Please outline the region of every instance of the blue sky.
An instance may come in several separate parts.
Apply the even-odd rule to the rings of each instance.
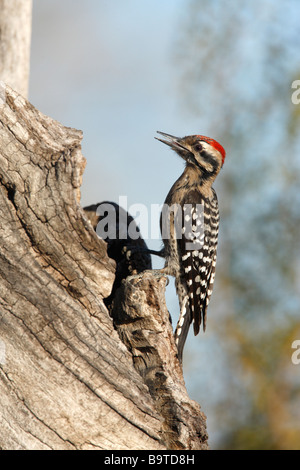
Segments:
[[[176,97],[176,68],[171,58],[183,2],[178,0],[163,2],[116,1],[112,2],[87,0],[84,4],[79,1],[50,2],[41,0],[34,2],[34,11],[30,98],[35,105],[45,113],[69,126],[82,129],[84,133],[83,150],[87,163],[82,190],[82,205],[105,199],[118,199],[119,194],[128,196],[130,204],[137,202],[148,204],[162,202],[167,191],[181,170],[183,164],[153,139],[156,130],[184,133],[191,127],[182,123]]]

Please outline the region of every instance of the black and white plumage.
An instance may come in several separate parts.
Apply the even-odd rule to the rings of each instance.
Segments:
[[[180,313],[175,332],[175,339],[178,350],[178,356],[181,362],[184,345],[191,323],[193,323],[194,335],[198,334],[202,322],[204,331],[206,324],[207,308],[211,297],[215,275],[219,222],[219,213],[217,196],[212,185],[225,160],[225,151],[219,143],[212,139],[198,135],[179,138],[160,132],[168,140],[158,139],[169,146],[187,162],[184,172],[174,184],[167,195],[161,216],[161,227],[166,263],[162,271],[167,274],[175,276],[175,284],[180,306]]]
[[[212,200],[203,198],[199,192],[192,192],[193,200],[198,202],[191,205],[191,209],[187,208],[190,203],[184,203],[183,210],[183,217],[192,219],[192,233],[195,237],[200,236],[200,244],[193,249],[186,249],[186,244],[190,242],[190,237],[186,237],[184,232],[181,240],[178,240],[182,265],[180,281],[176,283],[177,292],[179,296],[181,308],[180,316],[175,333],[175,340],[178,344],[180,337],[186,337],[191,321],[193,321],[193,327],[195,336],[199,333],[201,322],[203,325],[203,331],[206,327],[206,323],[207,309],[212,292],[215,274],[218,236],[219,220],[218,202],[215,191]],[[194,218],[197,213],[196,204],[202,208],[203,213],[198,225],[199,218]],[[187,330],[184,332],[184,323]]]

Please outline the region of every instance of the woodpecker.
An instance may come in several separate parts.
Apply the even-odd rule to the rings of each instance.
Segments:
[[[179,319],[174,334],[178,352],[178,359],[182,362],[183,349],[191,323],[193,323],[194,335],[198,334],[202,322],[204,332],[206,327],[207,308],[211,297],[215,276],[219,223],[219,213],[217,195],[212,185],[224,163],[226,154],[224,149],[216,140],[200,135],[192,135],[181,138],[158,131],[165,139],[154,137],[172,148],[185,162],[185,168],[183,173],[172,186],[167,196],[161,213],[160,224],[164,246],[162,253],[165,258],[165,265],[161,272],[175,277],[175,287],[179,299],[180,311]]]

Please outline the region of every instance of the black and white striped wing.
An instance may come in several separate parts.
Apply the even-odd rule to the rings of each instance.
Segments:
[[[217,197],[214,192],[214,198],[210,205],[209,214],[207,217],[207,225],[210,231],[209,243],[210,247],[210,255],[212,260],[207,291],[206,294],[204,310],[204,327],[206,323],[206,313],[209,302],[212,294],[215,277],[216,268],[217,252],[218,241],[219,225],[219,213]]]
[[[182,267],[182,274],[186,280],[189,305],[193,322],[194,334],[197,335],[202,321],[204,331],[206,326],[206,310],[211,296],[215,274],[216,256],[218,233],[219,219],[217,199],[215,195],[212,201],[203,198],[200,193],[195,191],[189,194],[183,205],[183,219],[182,238],[179,242],[181,255]]]

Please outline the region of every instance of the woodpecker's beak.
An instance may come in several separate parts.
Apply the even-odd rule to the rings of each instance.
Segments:
[[[168,140],[161,139],[156,137],[154,138],[165,144],[169,146],[174,150],[183,158],[189,154],[191,150],[189,150],[180,143],[181,139],[181,138],[168,134],[158,131],[156,132],[168,139]]]

